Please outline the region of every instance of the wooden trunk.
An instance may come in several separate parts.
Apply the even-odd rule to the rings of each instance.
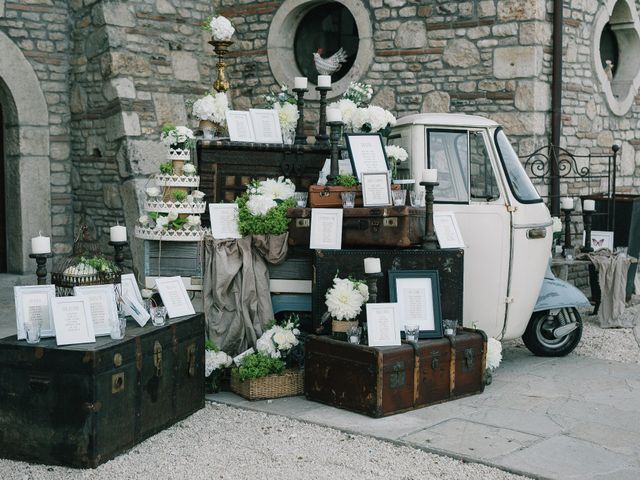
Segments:
[[[342,247],[385,247],[406,248],[420,244],[424,235],[425,225],[425,209],[404,206],[392,207],[350,208],[343,209]],[[292,219],[289,225],[289,245],[294,246],[301,246],[308,247],[310,238],[311,208],[294,208],[288,210],[287,216]]]
[[[483,378],[486,361],[486,335],[480,330],[461,330],[456,337],[410,342],[403,342],[401,346],[383,347],[371,347],[364,345],[354,345],[322,336],[309,336],[306,342],[305,375],[305,395],[311,400],[375,417],[380,417],[410,410],[481,392],[484,388]]]
[[[109,337],[98,337],[96,344],[57,347],[54,339],[46,339],[32,346],[11,336],[0,341],[0,456],[41,463],[94,468],[196,411],[204,407],[204,315],[197,315],[170,320],[165,327],[153,327],[150,323],[142,329],[129,320],[125,339],[113,340]]]

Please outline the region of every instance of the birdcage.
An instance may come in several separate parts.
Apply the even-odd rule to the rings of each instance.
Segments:
[[[77,237],[75,238],[72,255],[60,258],[54,265],[51,275],[51,281],[56,286],[56,296],[72,296],[74,287],[79,286],[112,284],[116,285],[121,283],[121,272],[114,262],[101,253],[97,243],[90,239],[89,230],[86,225],[81,225]]]

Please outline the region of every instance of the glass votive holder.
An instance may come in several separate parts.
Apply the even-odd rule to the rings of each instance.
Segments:
[[[359,326],[355,326],[353,327],[349,327],[347,330],[347,338],[349,343],[354,344],[359,344],[361,339],[362,332],[362,328]]]
[[[400,190],[392,190],[392,195],[393,205],[396,206],[404,206],[406,202],[406,195],[407,191],[402,189]]]
[[[152,324],[155,326],[163,326],[166,322],[167,310],[165,306],[158,306],[153,310],[152,319]]]
[[[421,189],[417,190],[414,190],[410,191],[410,202],[411,206],[416,207],[420,207],[424,206],[425,198],[425,191]]]
[[[35,344],[39,342],[41,337],[41,326],[40,322],[36,321],[28,321],[30,322],[25,322],[24,326],[25,330],[26,338],[27,343],[31,344]]]
[[[118,318],[113,320],[110,326],[110,335],[112,339],[117,340],[124,338],[126,330],[126,321],[127,321],[125,313],[123,309],[118,309]]]
[[[295,192],[294,194],[294,198],[296,202],[298,208],[306,208],[307,204],[308,196],[308,192]]]
[[[457,329],[457,320],[452,320],[444,319],[443,322],[444,335],[448,337],[455,337]]]
[[[343,208],[354,208],[355,203],[355,199],[356,193],[354,192],[342,192],[341,195]]]
[[[419,337],[419,332],[420,328],[419,325],[411,324],[410,325],[406,325],[404,326],[405,334],[405,339],[408,341],[418,341]]]
[[[566,261],[569,262],[573,262],[575,259],[575,248],[571,247],[567,248],[565,248],[564,255]]]

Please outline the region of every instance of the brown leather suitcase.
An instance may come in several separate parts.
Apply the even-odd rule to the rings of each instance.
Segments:
[[[405,248],[420,244],[424,235],[425,215],[425,208],[403,206],[399,207],[350,208],[343,210],[342,241],[342,247],[382,247]],[[289,225],[289,245],[309,247],[311,216],[311,208],[293,208],[288,211],[287,216],[292,219]]]
[[[305,346],[305,394],[308,399],[376,418],[427,406],[484,391],[484,374],[486,362],[486,336],[483,331],[463,329],[452,339],[446,338],[404,342],[400,346],[386,347],[371,347],[364,345],[354,345],[324,336],[308,336]]]
[[[309,192],[308,199],[309,206],[312,208],[342,208],[342,203],[341,192],[356,192],[355,203],[355,207],[363,207],[363,202],[361,186],[350,187],[338,186],[326,186],[314,184],[309,186],[308,191]],[[391,190],[399,190],[402,186],[398,184],[391,184]]]

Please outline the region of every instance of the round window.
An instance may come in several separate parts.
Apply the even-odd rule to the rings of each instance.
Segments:
[[[354,64],[358,52],[359,42],[358,30],[355,19],[347,7],[337,2],[320,5],[311,9],[304,15],[297,28],[294,41],[294,52],[296,64],[303,75],[310,79],[315,80],[318,74],[316,68],[313,54],[317,52],[323,58],[329,58],[342,48],[347,53],[347,60],[332,76],[332,81],[336,82],[345,76]]]

